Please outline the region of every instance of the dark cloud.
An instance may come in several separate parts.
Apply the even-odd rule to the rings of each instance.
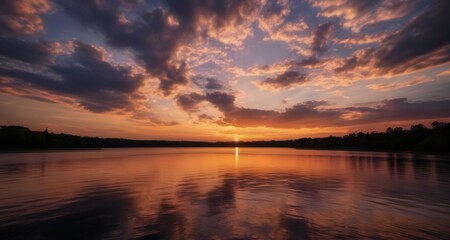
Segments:
[[[188,69],[187,69],[186,65],[183,61],[179,66],[173,65],[167,66],[164,71],[165,71],[164,76],[160,76],[160,82],[159,86],[162,91],[163,91],[164,95],[169,95],[175,87],[175,86],[188,84],[189,80],[187,74]]]
[[[399,32],[387,38],[381,45],[382,46],[375,54],[377,61],[375,65],[376,67],[397,73],[403,72],[411,68],[418,69],[436,65],[446,62],[450,60],[450,32],[446,23],[450,22],[450,1],[441,0],[435,2],[422,14],[418,17],[414,19]]]
[[[299,71],[289,70],[279,75],[274,78],[267,78],[259,84],[269,86],[275,89],[280,89],[302,84],[306,82],[307,80],[307,75],[304,73],[300,73]]]
[[[330,41],[334,31],[334,26],[332,22],[328,22],[318,25],[312,32],[311,54],[313,55],[296,63],[296,65],[306,67],[316,67],[321,64],[329,60],[330,59],[321,59],[317,57],[329,50],[330,45]],[[306,81],[306,75],[302,74],[302,79],[300,79],[300,83]]]
[[[210,103],[217,108],[223,113],[224,117],[221,122],[224,122],[225,124],[239,126],[251,126],[254,124],[253,120],[257,119],[261,122],[270,120],[277,115],[277,112],[268,110],[270,111],[256,109],[240,108],[235,105],[235,96],[231,94],[223,92],[213,92],[211,93],[207,93],[203,100],[200,96],[195,98],[199,101],[195,103],[197,104],[200,102],[205,100]]]
[[[234,107],[232,111],[223,112],[224,116],[223,120],[226,124],[236,126],[242,127],[263,126],[270,126],[270,124],[279,114],[278,112],[270,110],[265,110],[246,108],[238,107]]]
[[[450,22],[450,16],[448,13],[450,10],[450,2],[446,1],[436,1],[431,3],[425,11],[407,24],[399,31],[387,37],[380,43],[379,47],[366,49],[363,53],[352,56],[343,60],[342,66],[336,69],[336,72],[348,72],[362,68],[369,68],[373,75],[396,74],[406,73],[439,65],[450,61],[450,34],[445,23]]]
[[[167,6],[167,10],[157,8],[151,11],[144,11],[139,18],[135,20],[123,21],[124,14],[123,4],[110,4],[100,1],[90,1],[60,0],[59,2],[69,14],[86,26],[97,29],[105,36],[107,41],[111,46],[119,48],[128,48],[134,50],[135,55],[142,63],[150,74],[160,79],[160,88],[164,94],[169,95],[178,85],[185,85],[189,82],[188,69],[185,63],[174,59],[176,52],[182,44],[198,35],[200,20],[208,20],[212,23],[211,27],[219,29],[229,24],[237,25],[241,23],[248,12],[254,9],[254,3],[250,1],[237,0],[231,1],[222,1],[218,0],[210,1],[191,0],[187,1],[175,1],[167,0],[162,2]],[[170,18],[173,18],[179,23],[175,24],[171,23]]]
[[[235,102],[235,96],[227,93],[221,92],[214,92],[212,93],[208,93],[206,96],[206,100],[208,101],[218,108],[220,111],[225,112],[229,112],[235,109],[234,100]]]
[[[408,120],[431,119],[443,118],[450,117],[450,100],[433,101],[413,102],[408,102],[406,98],[399,98],[395,99],[386,100],[382,101],[380,105],[374,108],[368,109],[371,113],[364,115],[359,119],[357,121],[358,123],[391,121]]]
[[[0,17],[0,35],[15,35],[19,34],[22,35],[26,35],[38,32],[44,29],[42,22],[41,15],[50,11],[51,5],[49,1],[45,0],[1,0]]]
[[[60,96],[66,96],[75,98],[82,107],[94,112],[103,112],[117,110],[131,111],[133,106],[133,101],[140,97],[137,90],[143,83],[143,76],[139,75],[133,74],[131,68],[112,65],[105,60],[103,51],[91,45],[82,43],[81,41],[74,41],[74,51],[66,61],[58,64],[49,65],[47,74],[36,73],[13,69],[0,69],[0,77],[5,77],[12,78],[38,88],[42,90],[50,92]]]
[[[322,127],[327,126],[350,126],[358,124],[362,124],[379,123],[389,121],[400,121],[409,120],[432,119],[450,117],[450,100],[407,103],[406,99],[394,99],[392,100],[386,100],[376,107],[352,108],[354,109],[344,108],[324,108],[326,103],[322,101],[311,101],[295,105],[280,112],[267,111],[252,109],[248,109],[238,108],[239,111],[224,112],[225,121],[232,119],[233,125],[240,126],[264,126],[282,128]],[[347,119],[343,115],[354,112],[362,115],[354,119]],[[256,110],[261,112],[258,114],[254,114]]]
[[[333,122],[338,121],[340,116],[343,113],[338,109],[321,109],[320,107],[326,105],[326,102],[320,101],[307,101],[309,102],[300,103],[286,109],[282,112],[280,112],[276,118],[272,123],[268,123],[273,127],[290,127],[299,128],[307,126],[312,127],[319,127],[333,125]]]
[[[186,111],[191,111],[196,109],[197,105],[205,99],[205,96],[197,93],[191,93],[189,94],[179,95],[175,98],[177,105]]]
[[[337,73],[346,72],[350,71],[356,68],[358,62],[358,58],[354,56],[351,56],[343,61],[343,65],[335,69],[335,70]]]
[[[303,66],[315,66],[323,62],[321,61],[323,60],[316,58],[318,57],[310,57],[305,59],[304,59],[299,62],[298,65]]]
[[[353,12],[358,14],[359,15],[363,15],[373,11],[374,7],[378,4],[382,2],[381,0],[367,0],[363,1],[355,0],[346,0],[344,5],[349,8],[353,10]]]
[[[223,86],[221,82],[215,79],[211,78],[207,78],[206,80],[207,82],[205,86],[206,89],[209,90],[218,90],[223,89],[224,86]]]
[[[199,121],[213,121],[214,119],[214,117],[207,114],[201,114],[197,116]]]
[[[341,108],[336,108],[328,107],[328,103],[324,101],[309,101],[297,104],[282,111],[264,110],[239,107],[235,105],[235,96],[229,93],[219,92],[213,92],[205,95],[195,94],[195,98],[189,96],[189,100],[194,99],[189,106],[194,106],[203,101],[207,101],[217,108],[224,115],[221,120],[221,124],[242,127],[251,127],[262,126],[278,128],[294,128],[334,126],[348,126],[378,123],[389,121],[400,121],[411,120],[434,119],[450,117],[450,100],[419,102],[409,102],[404,98],[385,100],[375,107],[364,106]]]
[[[313,36],[312,50],[314,54],[320,54],[324,52],[329,48],[329,44],[328,43],[331,37],[334,30],[333,25],[331,22],[327,22],[317,26],[312,32]]]
[[[168,13],[159,8],[149,11],[144,11],[138,20],[123,22],[123,10],[120,4],[108,4],[102,1],[85,1],[63,0],[58,2],[63,6],[67,13],[75,18],[85,25],[100,31],[105,36],[107,43],[116,48],[127,48],[133,50],[137,58],[144,66],[149,73],[160,79],[160,88],[166,96],[178,85],[184,85],[188,83],[187,68],[183,62],[175,62],[172,60],[185,34],[179,27],[170,24]]]
[[[211,91],[224,90],[226,87],[222,82],[214,78],[213,78],[197,76],[193,78],[193,81],[197,86],[206,91]]]
[[[232,0],[228,1],[216,0],[205,1],[201,0],[188,0],[184,1],[172,0],[165,0],[170,12],[176,15],[181,24],[188,30],[195,31],[193,28],[197,26],[199,20],[203,18],[209,19],[212,23],[214,28],[218,28],[219,29],[229,24],[238,25],[243,22],[247,15],[256,10],[258,4],[256,1],[246,0]]]
[[[382,0],[367,0],[363,1],[355,0],[330,1],[326,0],[309,0],[313,7],[317,7],[320,9],[318,15],[328,17],[338,17],[341,25],[345,28],[351,29],[354,32],[358,32],[369,26],[374,26],[379,23],[401,18],[412,12],[420,0],[404,0],[400,1]]]
[[[285,7],[277,1],[268,1],[264,6],[262,10],[262,14],[264,18],[270,18],[274,16],[278,16],[281,15]]]
[[[43,40],[35,42],[21,40],[16,38],[8,37],[0,37],[0,54],[13,59],[19,60],[30,63],[35,63],[39,64],[47,62],[52,58],[52,53],[54,50],[55,44]]]

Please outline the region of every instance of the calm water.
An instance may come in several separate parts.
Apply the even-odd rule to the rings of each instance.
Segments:
[[[0,239],[302,239],[359,238],[394,239],[409,238],[432,239],[450,239],[450,157],[396,153],[383,153],[281,149],[229,148],[168,148],[163,149],[116,149],[96,151],[86,151],[0,154]]]

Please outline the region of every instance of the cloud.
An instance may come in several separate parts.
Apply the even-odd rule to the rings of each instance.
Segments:
[[[214,78],[209,77],[197,76],[192,79],[197,86],[206,91],[211,91],[224,90],[227,88],[224,83]]]
[[[266,75],[281,74],[296,66],[298,64],[294,61],[290,60],[285,60],[269,65],[259,65],[257,64],[247,68],[231,67],[230,66],[227,70],[232,73],[238,76],[243,77],[265,76]]]
[[[68,59],[57,64],[48,65],[48,71],[46,74],[30,72],[18,69],[0,69],[0,78],[6,78],[13,79],[44,91],[50,92],[54,94],[74,98],[78,103],[82,107],[93,112],[107,112],[117,110],[132,112],[135,99],[142,98],[137,89],[142,86],[144,79],[142,75],[133,73],[133,71],[130,67],[116,66],[109,63],[105,60],[105,51],[92,45],[86,44],[80,41],[74,41],[74,51]]]
[[[346,79],[358,78],[389,77],[397,75],[406,74],[425,69],[435,67],[450,61],[450,34],[443,23],[450,21],[450,16],[447,14],[450,7],[449,1],[436,1],[429,5],[424,12],[409,22],[401,29],[390,35],[384,37],[378,46],[356,51],[353,55],[344,59],[340,60],[340,66],[334,69],[336,73],[345,73]]]
[[[224,116],[222,120],[223,124],[241,127],[249,127],[262,126],[280,128],[292,127],[300,129],[301,125],[293,126],[293,120],[299,122],[311,117],[301,113],[303,105],[308,110],[303,112],[311,116],[311,112],[317,112],[313,108],[318,105],[312,102],[302,105],[294,106],[293,108],[287,109],[283,112],[279,112],[270,110],[265,110],[245,108],[235,106],[235,97],[231,94],[217,92],[209,95],[206,99],[221,111]],[[325,118],[321,118],[322,121]]]
[[[262,126],[276,128],[295,128],[328,127],[337,127],[381,123],[389,121],[397,121],[414,120],[443,118],[450,117],[450,100],[415,102],[408,102],[406,98],[391,99],[382,101],[375,106],[364,106],[359,103],[357,107],[335,108],[329,107],[328,103],[324,101],[309,101],[297,104],[291,107],[286,108],[282,111],[266,110],[238,107],[235,103],[235,95],[223,92],[214,92],[203,95],[199,94],[195,95],[195,105],[203,101],[207,101],[214,106],[223,114],[223,118],[216,123],[223,125],[230,125],[240,127],[255,127]]]
[[[450,70],[446,70],[441,72],[440,72],[435,76],[441,76],[439,77],[445,76],[449,76],[450,74]]]
[[[197,41],[199,42],[192,43],[188,45],[184,45],[179,48],[177,52],[176,58],[180,59],[184,59],[188,66],[192,68],[201,67],[205,64],[214,64],[218,66],[225,66],[231,64],[231,60],[228,56],[227,52],[222,48],[215,46],[210,41],[204,42],[206,41]]]
[[[381,104],[376,107],[370,109],[374,112],[363,116],[355,122],[362,123],[371,123],[387,121],[417,120],[424,119],[434,119],[441,118],[450,117],[450,100],[432,101],[412,102],[408,102],[406,98],[396,98],[398,99],[383,100]]]
[[[307,57],[293,62],[292,66],[300,67],[307,75],[312,85],[329,87],[336,86],[347,86],[357,81],[379,78],[391,78],[397,76],[401,76],[447,64],[450,60],[450,35],[442,23],[450,21],[449,15],[445,13],[450,9],[450,4],[446,1],[423,2],[424,9],[417,11],[416,6],[416,1],[399,1],[399,6],[403,7],[406,14],[416,10],[418,14],[402,24],[393,25],[387,29],[382,26],[383,32],[379,33],[375,31],[356,32],[351,35],[346,34],[345,29],[336,33],[337,38],[333,38],[336,27],[330,22],[324,23],[315,28],[311,33],[310,51],[303,49],[302,55]],[[323,16],[324,12],[338,5],[343,7],[335,11],[349,11],[349,16],[364,17],[376,15],[380,17],[384,15],[381,10],[397,3],[388,1],[345,1],[314,1],[310,3],[314,6],[322,6],[319,15]],[[325,53],[331,46],[330,44],[344,45],[347,49],[343,49],[339,46],[334,47],[332,53],[340,54],[351,53],[345,57],[329,56],[321,59],[320,55]],[[391,85],[394,87],[411,86],[418,83],[410,79],[401,84]],[[329,17],[339,17],[344,23],[347,16],[335,15]],[[382,86],[371,86],[371,88],[382,88]],[[394,13],[387,11],[387,15]]]
[[[383,41],[389,34],[389,32],[382,32],[384,33],[370,34],[358,34],[354,36],[344,38],[340,39],[336,39],[335,43],[344,45],[345,46],[350,47],[356,45],[363,45],[367,44],[376,43]]]
[[[306,68],[315,69],[322,68],[326,69],[327,68],[335,69],[336,68],[332,66],[335,65],[336,59],[334,58],[318,58],[314,56],[310,56],[312,57],[305,58],[300,61],[295,62],[295,65],[300,66]]]
[[[334,30],[333,29],[333,25],[330,21],[325,23],[321,24],[314,29],[312,33],[312,39],[313,37],[312,44],[312,52],[316,54],[319,54],[325,52],[328,48],[328,42],[330,39]]]
[[[381,33],[374,31],[358,33],[349,36],[343,31],[339,31],[336,35],[340,37],[333,39],[336,28],[335,20],[321,24],[311,31],[308,41],[303,41],[301,45],[296,45],[306,58],[299,60],[284,61],[269,65],[255,65],[242,70],[233,66],[226,69],[239,77],[258,77],[270,75],[280,75],[297,67],[309,77],[316,86],[349,85],[356,81],[385,77],[404,75],[448,63],[450,59],[450,39],[443,23],[450,20],[446,12],[450,7],[448,1],[436,1],[422,4],[426,7],[419,12],[417,16],[402,24],[397,24]],[[368,19],[363,20],[368,25],[405,17],[413,11],[417,11],[417,1],[355,1],[345,0],[343,1],[315,1],[310,3],[314,6],[321,6],[320,15],[338,5],[342,7],[342,11],[348,11],[351,19],[372,17],[376,20]],[[290,10],[283,9],[284,5],[274,2],[270,14],[262,15],[271,20],[273,25],[286,22],[286,18],[290,19]],[[350,56],[344,58],[329,56],[321,59],[320,55],[325,53],[331,46],[331,44],[339,44],[350,49],[343,51],[338,47],[333,49],[339,54],[350,52]],[[338,14],[329,17],[339,17],[345,22],[346,17]],[[397,10],[389,10],[388,6],[398,6]],[[367,44],[371,44],[370,48],[361,48]],[[301,35],[297,34],[299,39],[306,38]],[[415,85],[414,81],[405,85]],[[362,21],[359,27],[366,26]],[[309,50],[303,46],[309,44]],[[253,82],[260,86],[262,82]]]
[[[307,75],[298,71],[290,70],[287,71],[273,78],[268,78],[263,81],[259,82],[258,84],[263,87],[267,86],[273,89],[278,89],[287,88],[300,85],[306,82],[307,80]]]
[[[168,7],[169,11],[175,15],[183,28],[190,29],[201,29],[207,36],[227,45],[240,46],[245,39],[253,34],[252,28],[252,24],[258,14],[260,6],[260,1],[236,0],[227,1],[215,0],[210,1],[194,0],[181,1],[171,0],[166,0],[165,2]]]
[[[206,80],[207,82],[205,86],[206,89],[209,90],[218,90],[223,89],[224,86],[223,86],[221,82],[215,79],[211,78],[207,78]]]
[[[125,17],[124,8],[119,4],[109,4],[99,1],[85,1],[63,0],[59,2],[68,13],[85,25],[98,30],[104,35],[111,46],[118,48],[128,48],[133,50],[136,56],[142,63],[148,72],[160,80],[160,88],[164,95],[168,95],[180,85],[185,85],[189,83],[189,70],[184,61],[175,59],[176,54],[178,49],[189,40],[199,37],[204,33],[211,37],[215,37],[226,40],[227,36],[223,36],[221,32],[229,32],[228,28],[238,27],[245,23],[247,18],[256,8],[255,2],[238,0],[228,1],[202,1],[198,0],[180,1],[167,0],[162,2],[168,9],[157,8],[151,11],[145,11],[135,20],[130,20]],[[231,31],[238,37],[249,35],[236,31]]]
[[[196,117],[198,117],[198,121],[203,122],[210,122],[214,120],[214,117],[207,114],[201,114]]]
[[[227,93],[221,92],[213,92],[211,93],[207,93],[205,99],[212,104],[217,107],[220,111],[224,112],[228,112],[235,109],[235,104],[234,106],[235,96]]]
[[[281,38],[278,40],[282,40],[288,43],[289,47],[296,52],[301,55],[306,56],[310,59],[313,59],[320,55],[324,53],[330,48],[332,41],[331,42],[336,26],[331,22],[327,22],[320,24],[311,31],[308,36],[303,33],[308,27],[303,28],[301,33],[300,31],[289,33],[289,38]],[[294,24],[296,25],[303,26],[302,22]],[[286,26],[282,25],[281,27],[283,28]],[[303,25],[307,26],[306,24]]]
[[[45,63],[50,61],[58,47],[56,43],[50,42],[43,40],[35,42],[21,40],[16,38],[8,37],[0,37],[0,54],[10,58],[30,63],[39,64]]]
[[[399,32],[386,38],[382,43],[380,48],[374,53],[376,60],[375,67],[388,72],[396,73],[407,72],[441,64],[450,60],[450,33],[443,22],[450,22],[450,17],[448,13],[450,9],[450,2],[446,1],[438,1],[433,4],[422,14],[410,22]]]
[[[429,82],[434,80],[434,78],[428,77],[416,77],[418,78],[409,79],[406,81],[397,82],[389,83],[371,84],[367,86],[368,88],[372,90],[385,91],[390,91],[402,88],[413,86],[424,83]]]
[[[297,104],[290,108],[286,108],[284,111],[274,113],[270,111],[264,111],[272,116],[270,119],[266,118],[261,118],[256,115],[247,115],[249,110],[242,109],[239,115],[231,113],[224,113],[225,119],[233,117],[233,123],[238,126],[263,126],[279,128],[296,128],[313,127],[336,126],[347,126],[360,125],[390,121],[414,120],[450,117],[450,100],[421,102],[410,103],[405,99],[382,100],[381,104],[375,107],[343,108],[325,108],[325,102],[318,102],[314,101]],[[356,118],[349,118],[345,115],[350,113],[356,114]]]
[[[42,14],[49,13],[51,9],[51,5],[49,1],[45,0],[4,0],[1,2],[0,15],[0,33],[13,35],[20,34],[27,35],[35,33],[44,30],[43,22],[41,16]]]
[[[177,95],[175,99],[178,106],[183,109],[183,110],[188,112],[196,110],[197,105],[201,102],[206,99],[205,96],[198,93],[192,92],[194,93]]]
[[[325,0],[310,0],[311,5],[319,9],[318,15],[329,18],[338,17],[342,20],[342,27],[350,29],[355,32],[359,32],[363,27],[379,23],[404,17],[414,9],[418,1],[414,0],[395,1],[389,0],[365,0],[367,1],[353,0],[331,1]]]
[[[173,25],[169,22],[170,16],[166,11],[159,8],[150,11],[143,11],[138,20],[130,21],[125,19],[122,7],[118,4],[107,4],[102,1],[79,1],[65,0],[67,1],[59,1],[67,13],[75,18],[85,25],[100,31],[105,36],[107,43],[116,48],[121,49],[131,49],[139,61],[149,73],[156,77],[160,80],[160,89],[166,96],[179,85],[184,85],[188,83],[188,70],[183,61],[174,61],[173,57],[186,31],[182,31],[179,26]]]
[[[166,66],[164,72],[165,70],[165,72],[164,76],[160,76],[159,79],[160,79],[160,83],[159,88],[163,91],[164,95],[168,95],[173,91],[176,86],[188,84],[189,80],[188,76],[187,75],[188,70],[186,65],[185,62],[182,62],[178,65],[174,65]]]
[[[336,72],[339,73],[344,72],[348,72],[356,68],[359,61],[358,57],[354,56],[351,56],[341,61],[343,64],[335,69]]]
[[[298,36],[310,27],[301,18],[295,19],[289,19],[289,15],[291,14],[291,9],[292,7],[290,2],[281,0],[277,1],[273,1],[267,1],[265,5],[261,9],[260,17],[258,19],[258,26],[262,31],[266,32],[268,36],[264,38],[264,40],[283,41],[291,44],[302,43],[305,39]]]

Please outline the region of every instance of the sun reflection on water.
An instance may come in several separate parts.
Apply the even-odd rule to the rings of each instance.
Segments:
[[[235,166],[237,169],[239,161],[238,158],[239,152],[239,148],[237,147],[235,147]]]

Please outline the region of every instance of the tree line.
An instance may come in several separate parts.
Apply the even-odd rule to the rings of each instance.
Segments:
[[[378,132],[374,131],[369,133],[358,132],[339,137],[332,136],[321,138],[302,138],[294,141],[292,147],[302,149],[334,149],[357,150],[402,151],[444,152],[450,152],[450,123],[434,121],[429,128],[422,124],[413,125],[408,129],[404,129],[400,127],[388,127],[385,132]]]
[[[237,147],[287,147],[291,145],[292,140],[280,141],[246,141],[237,143],[235,142],[213,142],[191,141],[176,141],[154,140],[134,140],[119,138],[106,138],[79,136],[61,133],[51,133],[47,131],[32,131],[26,127],[18,126],[0,126],[0,150],[33,149],[60,149],[83,148],[88,149],[111,148],[138,147]]]
[[[288,147],[302,149],[327,149],[360,150],[399,151],[449,152],[450,152],[450,123],[434,121],[429,128],[422,124],[413,125],[408,129],[404,129],[400,127],[388,127],[385,132],[361,132],[349,134],[341,137],[333,136],[318,138],[302,138],[294,140],[273,141],[264,141],[218,142],[186,141],[142,140],[134,140],[119,138],[106,138],[79,136],[61,133],[52,133],[48,131],[33,131],[25,127],[19,126],[0,126],[0,150],[41,149],[60,149],[83,148],[89,149],[110,148],[137,147],[251,147]]]

